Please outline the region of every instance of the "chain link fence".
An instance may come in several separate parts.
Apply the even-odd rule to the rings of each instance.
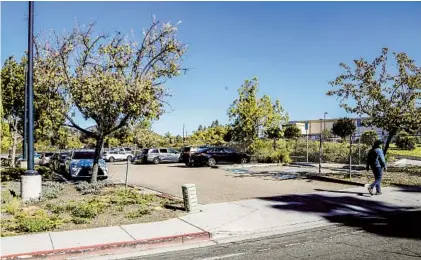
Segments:
[[[326,138],[320,138],[320,134],[305,135],[296,140],[290,140],[289,143],[291,153],[290,156],[293,162],[298,162],[319,163],[321,158],[321,163],[330,163],[349,164],[349,157],[351,153],[351,165],[365,165],[367,154],[375,140],[382,139],[385,145],[388,135],[376,136],[369,136],[362,134],[358,134],[354,135],[350,138],[343,139],[334,137]],[[406,159],[421,160],[421,134],[405,134],[393,136],[385,158],[390,162],[399,159],[405,158]]]

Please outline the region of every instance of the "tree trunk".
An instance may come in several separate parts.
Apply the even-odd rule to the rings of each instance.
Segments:
[[[91,180],[92,183],[97,182],[98,176],[99,165],[98,163],[101,156],[102,145],[104,141],[104,138],[100,136],[96,139],[95,152],[94,158],[93,167],[92,173]]]
[[[276,150],[276,138],[273,138],[273,148],[275,152]]]
[[[18,120],[16,119],[14,119],[13,126],[13,130],[12,134],[13,136],[12,149],[12,153],[10,166],[13,167],[15,167],[15,161],[16,153],[17,141],[18,133],[17,128]]]
[[[392,139],[395,135],[397,132],[397,130],[394,130],[390,131],[383,150],[385,157],[389,148],[390,143]]]

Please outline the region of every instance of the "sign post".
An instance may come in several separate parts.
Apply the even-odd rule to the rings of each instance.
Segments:
[[[305,123],[306,137],[306,160],[307,164],[309,162],[308,157],[308,122]]]
[[[361,151],[360,147],[361,135],[360,131],[361,123],[361,119],[357,119],[358,136],[358,156],[359,154],[358,161],[358,165],[361,165]]]

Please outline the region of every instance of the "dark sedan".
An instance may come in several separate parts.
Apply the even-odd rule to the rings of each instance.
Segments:
[[[200,166],[207,165],[211,167],[221,163],[250,163],[251,156],[247,154],[238,152],[231,148],[221,147],[210,147],[208,148],[204,148],[199,150],[191,156],[191,161],[193,165]]]

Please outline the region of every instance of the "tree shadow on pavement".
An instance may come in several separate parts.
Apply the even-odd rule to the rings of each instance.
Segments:
[[[262,200],[274,202],[273,208],[285,211],[295,211],[307,213],[312,213],[320,215],[330,222],[358,228],[365,230],[365,231],[383,236],[391,237],[408,238],[421,240],[421,208],[393,206],[380,202],[361,198],[354,196],[330,196],[318,194],[306,194],[304,195],[288,195],[272,197],[261,197]]]

